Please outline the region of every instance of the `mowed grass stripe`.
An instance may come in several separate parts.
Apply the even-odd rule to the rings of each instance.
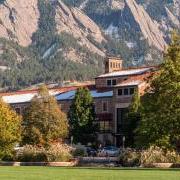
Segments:
[[[108,168],[70,168],[48,167],[0,167],[0,180],[54,180],[106,180],[140,180],[180,180],[180,170],[176,169],[165,170],[159,169],[134,169],[112,168],[114,169]]]

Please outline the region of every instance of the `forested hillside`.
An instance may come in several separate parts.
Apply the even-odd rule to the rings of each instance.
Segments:
[[[43,0],[39,0],[38,4],[40,15],[38,26],[38,30],[32,35],[32,43],[27,47],[22,47],[16,42],[12,40],[8,40],[5,38],[0,38],[0,65],[8,67],[6,71],[0,71],[1,75],[0,82],[1,87],[10,87],[11,89],[15,89],[25,87],[35,83],[44,82],[61,82],[64,80],[82,80],[91,79],[95,76],[101,72],[103,65],[103,57],[97,54],[92,52],[86,47],[77,43],[77,39],[71,35],[65,32],[58,34],[57,33],[55,18],[55,12],[56,4],[49,3]],[[76,53],[71,56],[77,56],[77,61],[69,60],[65,55],[69,53],[69,49]]]
[[[180,4],[178,0],[167,0],[163,1],[149,0],[72,0],[0,0],[0,85],[2,88],[17,89],[41,82],[61,82],[65,80],[84,80],[91,79],[98,74],[103,72],[103,60],[106,55],[119,56],[124,60],[124,66],[138,66],[159,64],[162,59],[163,52],[170,40],[170,32],[174,29],[180,29]]]

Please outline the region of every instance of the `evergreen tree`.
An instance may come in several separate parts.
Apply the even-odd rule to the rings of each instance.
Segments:
[[[21,137],[21,117],[16,114],[16,112],[11,109],[10,106],[5,103],[4,103],[2,99],[0,99],[0,160],[8,157],[12,157],[13,149],[18,142],[20,141]]]
[[[61,139],[67,137],[68,131],[68,125],[66,115],[62,112],[61,111],[54,97],[50,96],[48,90],[46,86],[42,86],[39,91],[38,96],[35,97],[32,101],[30,105],[27,109],[24,115],[24,122],[23,127],[24,125],[23,134],[23,144],[28,144],[45,146],[56,140]]]
[[[143,98],[141,109],[142,120],[138,129],[138,135],[137,144],[141,146],[145,145],[147,146],[151,144],[155,144],[159,146],[164,146],[168,148],[173,148],[180,139],[180,36],[176,34],[173,34],[173,39],[164,57],[164,63],[160,67],[159,71],[157,72],[155,76],[151,77],[150,82],[150,87],[148,91]]]
[[[86,144],[90,142],[94,142],[96,138],[96,133],[98,129],[97,125],[95,123],[95,113],[94,109],[93,100],[89,91],[87,88],[79,88],[76,93],[75,96],[75,97],[70,108],[69,114],[69,118],[71,130],[71,135],[73,136],[75,144],[79,142],[83,144]]]
[[[126,138],[125,145],[128,147],[134,147],[135,145],[135,131],[137,128],[138,124],[140,121],[141,117],[139,112],[140,104],[141,104],[140,100],[140,96],[138,92],[139,91],[135,91],[134,95],[133,96],[131,105],[129,106],[128,111],[126,123],[126,128],[125,126],[126,132]]]

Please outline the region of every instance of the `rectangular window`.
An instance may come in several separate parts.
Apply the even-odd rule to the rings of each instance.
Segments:
[[[107,80],[107,86],[115,86],[117,83],[116,79],[110,80],[111,79]]]
[[[111,127],[111,125],[109,121],[100,121],[99,123],[100,131],[104,131],[102,132],[106,131],[110,131]]]
[[[15,110],[17,114],[21,114],[21,109],[19,108],[15,108]]]
[[[117,125],[116,123],[117,129],[117,133],[122,134],[127,133],[127,125],[126,127],[127,123],[127,118],[128,108],[117,108]]]
[[[111,80],[107,80],[107,86],[112,86],[112,81]]]
[[[116,79],[114,79],[113,78],[112,83],[113,86],[117,84]]]
[[[99,127],[101,131],[104,131],[104,121],[100,121],[99,123]]]
[[[110,67],[113,68],[113,65],[111,61],[110,63]]]
[[[122,96],[123,94],[123,93],[122,89],[118,89],[118,96]]]
[[[135,89],[134,88],[130,88],[130,95],[133,95],[135,91]]]
[[[113,68],[117,67],[116,66],[115,62],[113,62]]]
[[[104,124],[104,129],[105,131],[109,131],[110,129],[110,125],[109,121],[105,121]]]
[[[108,110],[108,103],[107,102],[103,102],[102,107],[103,112],[107,112]]]
[[[124,91],[124,95],[129,95],[129,89],[125,88]]]

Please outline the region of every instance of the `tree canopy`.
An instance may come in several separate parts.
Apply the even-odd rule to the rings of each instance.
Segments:
[[[74,142],[77,143],[79,142],[83,144],[86,144],[90,142],[94,142],[96,138],[96,133],[98,129],[96,124],[95,123],[95,114],[93,102],[93,99],[88,89],[86,88],[79,88],[76,93],[75,96],[75,97],[70,108],[69,114],[69,118],[71,130],[71,134],[74,138]]]
[[[126,116],[125,130],[126,133],[124,134],[126,138],[125,145],[128,147],[135,147],[135,130],[137,129],[139,121],[140,121],[140,115],[139,110],[141,102],[140,101],[140,96],[137,90],[136,90],[134,94],[132,99],[132,103],[130,105],[128,109],[127,118]]]
[[[13,150],[16,144],[20,142],[21,136],[21,117],[16,114],[16,112],[11,109],[10,106],[5,103],[4,103],[2,99],[0,99],[0,159],[2,159],[9,156],[10,157],[12,156]]]
[[[23,144],[28,144],[45,146],[50,144],[50,143],[59,139],[63,139],[67,137],[68,133],[68,124],[66,116],[60,109],[54,97],[50,95],[46,86],[41,86],[38,95],[34,98],[29,106],[26,110],[24,115],[23,128]]]
[[[144,96],[142,102],[141,109],[141,113],[142,119],[140,125],[138,129],[138,133],[137,144],[141,145],[141,146],[145,145],[147,146],[151,144],[155,144],[160,146],[164,146],[168,148],[172,148],[175,147],[177,143],[180,139],[180,36],[174,32],[172,42],[164,56],[164,61],[159,70],[155,76],[151,77],[150,82],[150,87],[147,92]]]

